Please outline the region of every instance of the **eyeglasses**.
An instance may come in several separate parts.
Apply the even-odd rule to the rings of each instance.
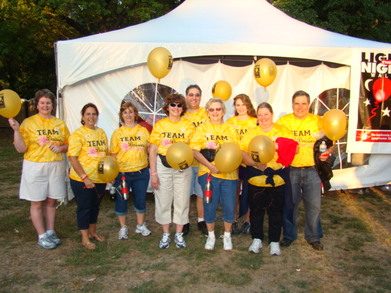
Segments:
[[[210,108],[209,107],[208,112],[215,112],[213,111],[219,112],[223,109],[221,108]]]
[[[190,97],[196,96],[194,97],[198,97],[202,96],[199,94],[195,94],[191,93],[187,95]]]
[[[172,107],[177,107],[181,108],[184,106],[180,103],[170,103],[169,105]]]

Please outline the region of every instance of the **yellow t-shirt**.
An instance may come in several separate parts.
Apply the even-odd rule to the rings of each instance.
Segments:
[[[316,115],[309,113],[307,117],[301,120],[296,118],[293,113],[280,117],[277,123],[282,125],[289,129],[293,135],[293,139],[299,143],[299,152],[296,154],[291,166],[296,167],[304,167],[311,166],[315,165],[313,154],[313,147],[316,140],[320,137],[319,133],[321,130],[320,121],[320,117]]]
[[[243,136],[248,130],[252,129],[257,126],[257,118],[253,117],[249,117],[248,119],[244,120],[240,120],[236,117],[238,116],[235,116],[230,118],[225,122],[228,124],[233,126],[237,132],[238,135],[241,140]]]
[[[203,123],[210,120],[209,119],[209,118],[205,109],[206,108],[200,107],[197,111],[193,112],[186,112],[183,117],[193,122],[194,126],[197,127]],[[199,162],[196,160],[194,160],[192,166],[195,167],[199,167]]]
[[[70,134],[68,129],[63,120],[54,117],[49,119],[42,118],[38,113],[24,120],[20,127],[20,132],[26,146],[27,146],[27,150],[24,155],[24,159],[35,162],[43,162],[60,161],[64,159],[61,153],[55,153],[48,148],[51,145],[59,145],[68,144],[68,139]]]
[[[148,157],[147,152],[148,140],[150,135],[147,129],[139,125],[134,126],[136,127],[130,128],[123,126],[115,130],[111,138],[110,149],[110,153],[117,154],[116,158],[119,165],[119,172],[135,172],[140,170],[148,166]]]
[[[92,129],[82,126],[74,131],[69,138],[69,146],[67,156],[77,156],[79,161],[87,175],[94,183],[105,183],[98,177],[98,164],[101,159],[108,154],[108,141],[105,132],[100,128]],[[78,175],[72,167],[70,173],[70,178],[77,181],[82,182],[81,178]]]
[[[185,118],[191,121],[194,125],[196,127],[205,122],[209,120],[209,118],[205,109],[206,108],[200,107],[197,111],[193,112],[191,112],[187,111],[183,116]]]
[[[243,137],[241,141],[240,146],[243,151],[248,153],[248,146],[252,139],[256,136],[260,135],[264,135],[270,138],[274,142],[278,137],[293,138],[289,130],[285,127],[281,125],[275,124],[269,132],[265,132],[258,126],[255,128],[249,130]],[[255,186],[266,187],[274,187],[270,184],[266,183],[267,175],[257,176],[253,177],[248,180],[249,183]],[[278,154],[276,151],[272,160],[265,165],[275,170],[281,169],[284,166],[281,164],[276,162],[278,158]],[[278,175],[273,175],[273,179],[276,187],[285,184],[283,178]]]
[[[218,150],[220,146],[224,143],[228,142],[239,143],[239,138],[236,132],[231,125],[226,124],[218,125],[213,124],[208,121],[198,126],[190,144],[191,148],[199,151],[203,149],[211,149]],[[223,179],[234,180],[238,179],[238,174],[237,170],[230,173],[212,174],[214,177]],[[210,171],[207,167],[200,163],[199,168],[198,177],[210,172]]]
[[[167,117],[160,120],[154,125],[153,130],[149,139],[149,143],[154,144],[158,146],[158,153],[165,156],[169,147],[174,143],[181,142],[188,144],[194,133],[195,128],[192,122],[185,118],[181,117],[180,121],[176,122],[173,122]]]

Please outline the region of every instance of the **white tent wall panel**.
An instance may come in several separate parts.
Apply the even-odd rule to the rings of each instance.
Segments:
[[[242,67],[233,67],[220,63],[209,65],[202,65],[181,61],[175,61],[173,68],[167,76],[159,82],[170,87],[183,94],[187,86],[191,84],[199,84],[203,91],[202,104],[203,106],[212,95],[211,91],[214,83],[219,80],[227,80],[231,85],[233,90],[231,98],[226,102],[227,110],[226,118],[231,117],[234,111],[232,98],[241,93],[248,94],[256,107],[260,102],[267,101],[274,107],[276,121],[281,114],[291,113],[291,97],[294,91],[302,89],[310,93],[312,100],[326,90],[333,88],[343,88],[350,89],[350,70],[348,66],[336,68],[330,68],[323,64],[313,67],[304,68],[291,65],[279,65],[276,80],[266,90],[257,84],[253,76],[253,65]],[[80,126],[80,111],[83,105],[89,102],[96,104],[100,112],[98,125],[104,129],[109,138],[118,126],[118,116],[119,106],[123,98],[133,89],[141,84],[158,82],[150,73],[146,65],[144,65],[116,71],[80,82],[72,86],[65,87],[62,92],[64,113],[64,119],[72,132]],[[333,171],[335,175],[332,181],[333,189],[343,189],[386,184],[389,180],[389,174],[391,170],[391,155],[372,155],[368,165]]]

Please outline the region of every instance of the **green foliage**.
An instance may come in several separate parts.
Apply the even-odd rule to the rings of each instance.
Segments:
[[[101,0],[90,1],[86,0],[0,0],[0,89],[7,88],[14,90],[23,98],[31,99],[37,89],[48,88],[55,92],[56,86],[54,43],[59,40],[71,39],[109,31],[140,23],[167,13],[184,1],[176,0],[165,1],[161,0],[125,0],[121,1]]]
[[[273,2],[273,5],[285,12],[292,17],[303,21],[309,24],[314,25],[332,31],[356,37],[385,42],[391,42],[391,2],[384,0],[332,0],[328,1],[318,0],[278,0]]]

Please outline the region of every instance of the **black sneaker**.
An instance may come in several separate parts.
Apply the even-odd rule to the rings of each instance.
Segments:
[[[207,228],[206,223],[205,221],[201,221],[197,223],[198,230],[202,232],[203,234],[208,235],[208,231]]]
[[[190,223],[185,224],[183,227],[183,231],[182,229],[183,236],[185,236],[189,233],[190,229]]]
[[[231,234],[240,234],[240,230],[237,223],[238,222],[234,222],[232,225],[231,232]]]
[[[289,239],[285,238],[284,238],[280,241],[280,245],[283,247],[289,247],[292,243],[293,241]]]
[[[324,248],[323,244],[319,241],[315,241],[315,242],[308,243],[312,246],[312,248],[315,250],[322,251]]]
[[[250,226],[251,226],[249,222],[244,222],[241,228],[240,229],[240,234],[250,234]]]

